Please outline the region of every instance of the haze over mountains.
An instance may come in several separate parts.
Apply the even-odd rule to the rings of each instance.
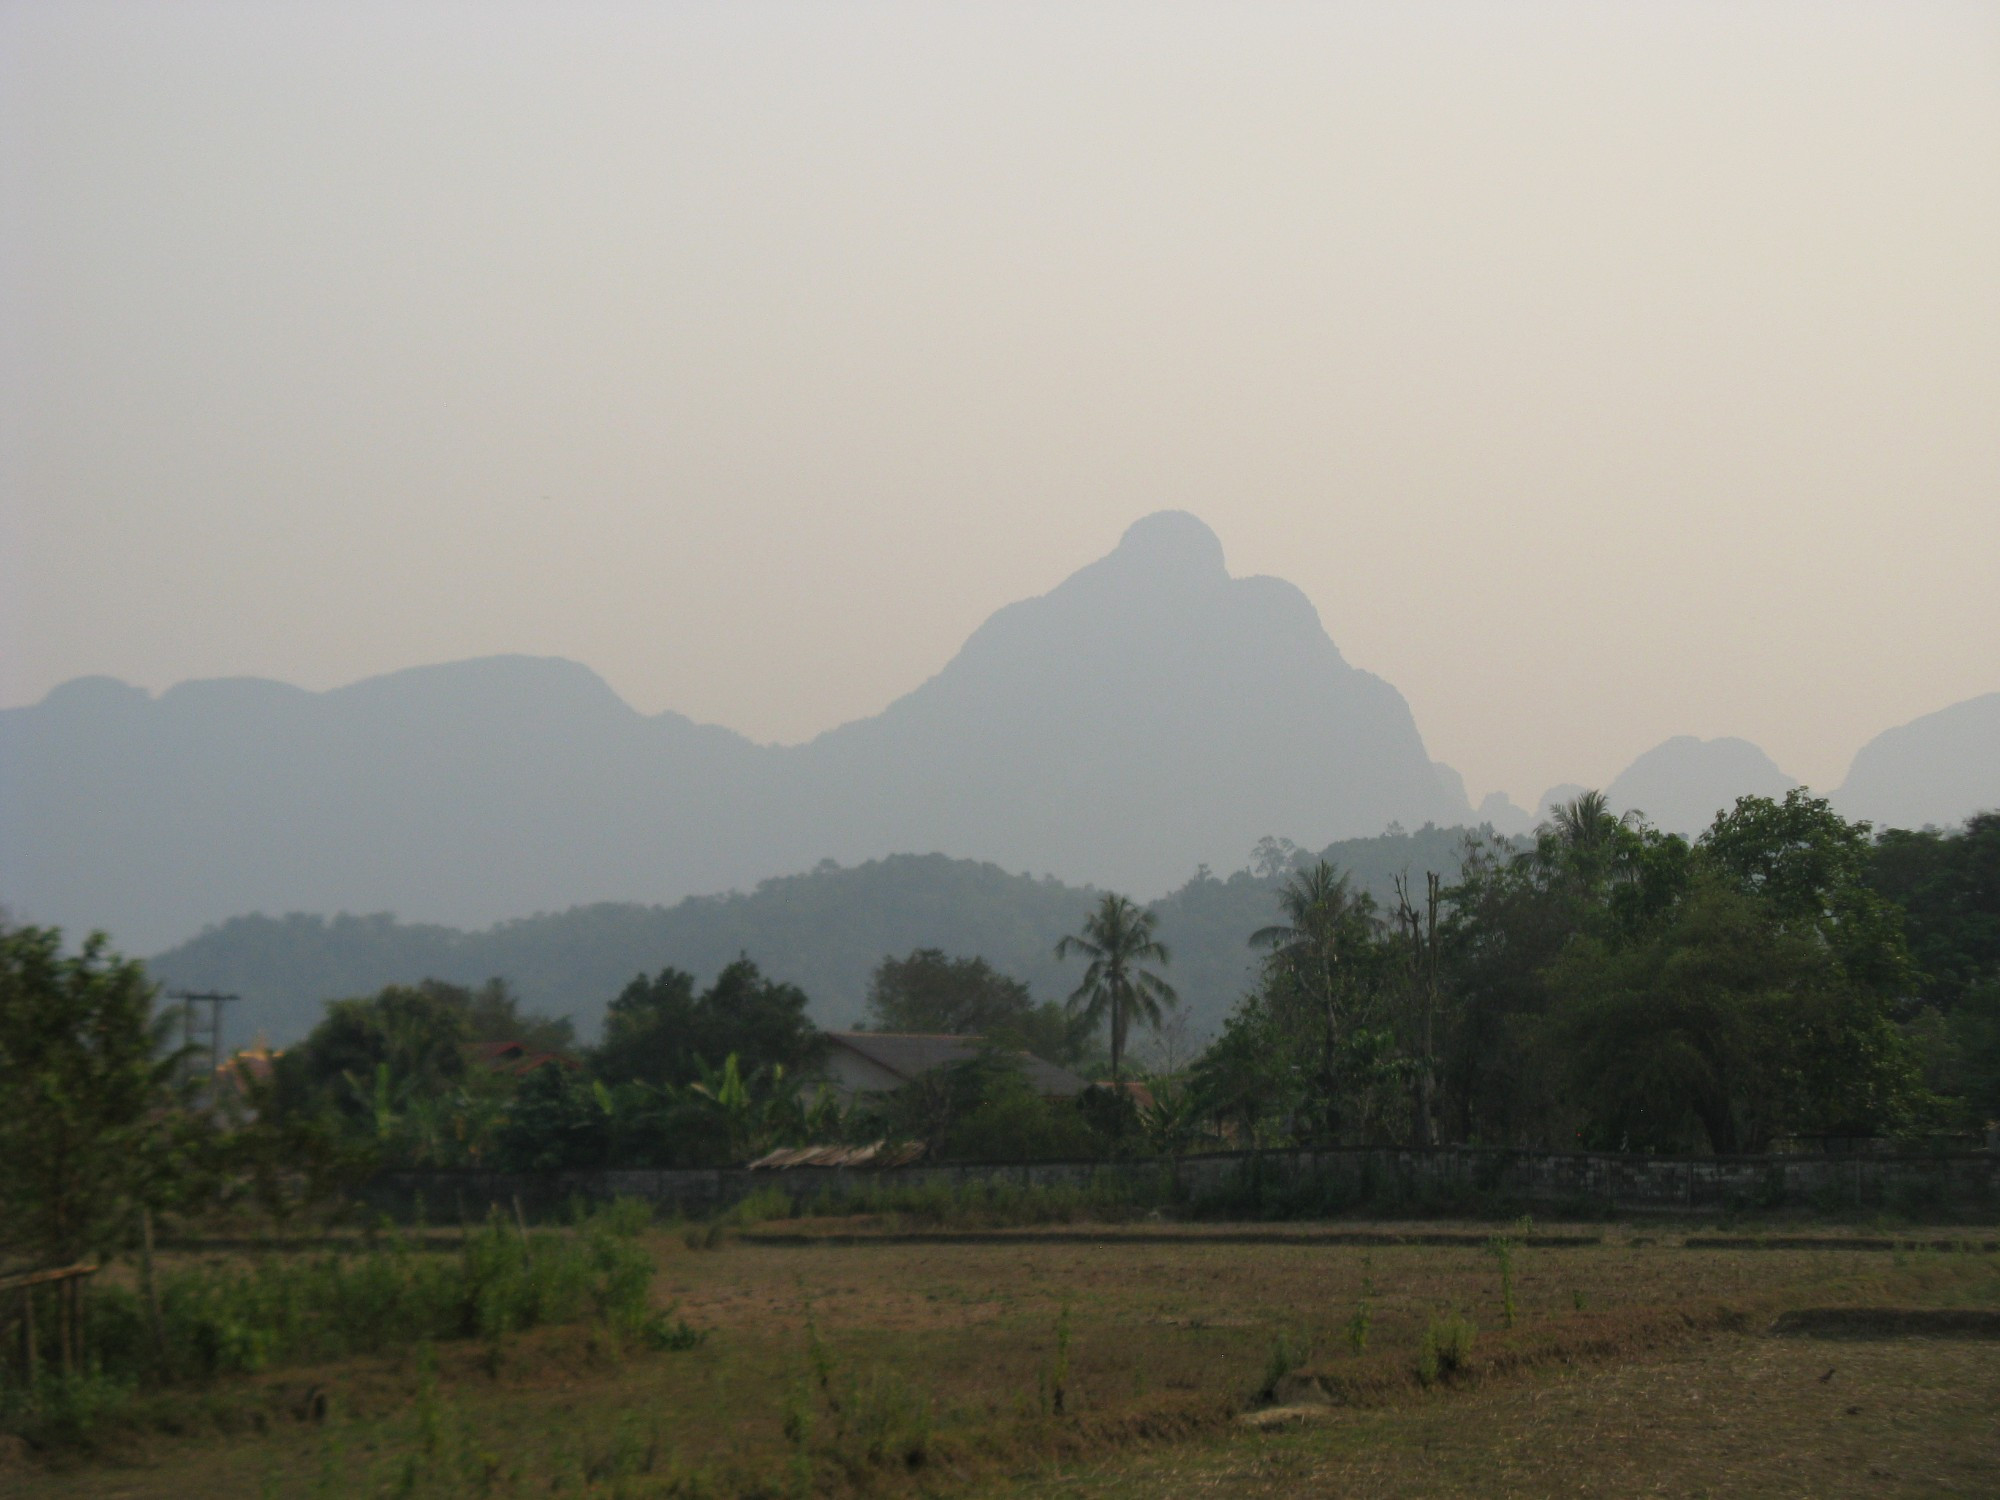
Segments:
[[[1675,736],[1641,755],[1604,789],[1607,800],[1617,811],[1640,810],[1659,828],[1693,837],[1710,824],[1718,811],[1730,807],[1739,796],[1754,795],[1779,798],[1799,783],[1777,767],[1763,751],[1745,739],[1725,737],[1705,741],[1693,736]]]
[[[908,855],[772,878],[748,892],[689,898],[672,906],[605,903],[501,923],[480,932],[396,921],[389,917],[245,916],[231,919],[149,961],[149,970],[171,987],[219,988],[244,997],[229,1022],[242,1039],[257,1031],[281,1045],[301,1035],[319,1019],[321,1001],[430,977],[469,985],[504,976],[533,1011],[572,1018],[585,1038],[596,1035],[606,1003],[636,974],[674,965],[706,982],[741,953],[749,953],[766,972],[804,987],[821,1024],[844,1027],[864,1018],[868,978],[883,957],[925,947],[981,956],[1046,999],[1062,999],[1075,986],[1083,965],[1054,958],[1055,943],[1078,927],[1097,895],[1088,889],[934,854]],[[1258,956],[1246,937],[1275,919],[1280,872],[1268,863],[1262,870],[1198,876],[1152,903],[1173,954],[1169,968],[1189,1039],[1212,1037],[1252,979]],[[1463,841],[1458,830],[1434,829],[1336,843],[1321,851],[1387,909],[1393,909],[1395,877],[1411,871],[1457,872]]]
[[[1344,661],[1301,592],[1276,578],[1230,578],[1216,537],[1192,515],[1166,511],[1135,523],[1116,549],[1045,595],[997,611],[939,674],[881,712],[794,747],[771,747],[671,714],[640,716],[583,666],[553,659],[498,658],[404,671],[320,695],[258,679],[184,683],[157,698],[103,678],[68,683],[34,707],[0,713],[0,895],[21,918],[107,928],[129,949],[152,949],[242,911],[393,911],[410,920],[470,925],[598,900],[672,901],[815,865],[932,851],[1154,895],[1184,881],[1202,861],[1232,869],[1261,834],[1279,832],[1309,844],[1468,816],[1462,789],[1430,763],[1408,706],[1392,686]]]
[[[1345,662],[1303,593],[1274,577],[1231,578],[1218,539],[1193,515],[1164,511],[1134,523],[1116,549],[1048,593],[997,611],[937,675],[878,713],[796,746],[767,746],[675,714],[640,715],[583,665],[549,658],[503,657],[416,668],[319,694],[257,678],[186,682],[156,697],[104,677],[71,681],[34,706],[0,712],[0,899],[17,919],[108,930],[126,951],[152,951],[240,913],[391,911],[406,921],[470,927],[597,902],[667,903],[836,862],[935,852],[1150,896],[1179,887],[1201,864],[1232,871],[1262,834],[1283,834],[1310,848],[1406,826],[1487,821],[1512,834],[1532,820],[1501,797],[1471,809],[1457,774],[1430,761],[1409,706],[1392,685]],[[1895,823],[1948,822],[2000,801],[2000,692],[1890,730],[1863,749],[1836,800],[1847,812]],[[1606,789],[1615,807],[1640,807],[1661,826],[1693,834],[1743,792],[1780,793],[1791,780],[1747,741],[1675,738],[1644,754]]]

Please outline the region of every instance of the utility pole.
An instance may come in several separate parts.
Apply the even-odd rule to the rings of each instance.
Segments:
[[[168,991],[168,998],[183,1001],[183,1028],[185,1045],[192,1048],[196,1031],[195,1006],[205,1001],[210,1007],[208,1024],[202,1028],[208,1040],[211,1064],[208,1076],[208,1099],[212,1106],[217,1096],[216,1086],[222,1059],[222,1044],[223,1034],[222,1007],[225,1003],[242,999],[239,994],[216,992]]]

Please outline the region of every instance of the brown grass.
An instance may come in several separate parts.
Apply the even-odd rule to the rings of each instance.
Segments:
[[[657,1296],[711,1335],[696,1351],[644,1355],[587,1329],[551,1329],[496,1345],[442,1345],[430,1378],[414,1355],[279,1372],[164,1401],[148,1426],[118,1436],[100,1456],[56,1466],[0,1456],[0,1494],[67,1496],[313,1496],[397,1490],[414,1494],[645,1493],[778,1494],[796,1489],[960,1491],[1000,1482],[1030,1485],[1083,1464],[1104,1494],[1147,1493],[1145,1475],[1238,1472],[1264,1452],[1296,1454],[1301,1473],[1381,1473],[1393,1494],[1402,1453],[1430,1421],[1477,1493],[1476,1465],[1534,1476],[1511,1422],[1566,1452],[1538,1400],[1601,1432],[1626,1432],[1612,1402],[1678,1370],[1679,1389],[1735,1391],[1749,1371],[1851,1359],[1822,1341],[1754,1338],[1782,1313],[1806,1308],[2000,1308],[2000,1259],[1980,1252],[1835,1248],[1684,1249],[1665,1233],[1537,1226],[1551,1241],[1512,1251],[1517,1326],[1503,1332],[1489,1227],[1340,1225],[1341,1236],[1261,1238],[1173,1230],[877,1239],[855,1223],[829,1239],[731,1239],[708,1251],[656,1234]],[[1351,1408],[1307,1433],[1231,1436],[1280,1339],[1314,1351],[1291,1379]],[[1961,1386],[1988,1390],[2000,1345],[1931,1343],[1884,1365],[1883,1345],[1868,1345],[1867,1368],[1937,1370],[1941,1413]],[[1450,1311],[1479,1325],[1470,1362],[1448,1389],[1420,1392],[1413,1376],[1416,1345],[1431,1318]],[[1052,1413],[1047,1395],[1064,1308],[1070,1333],[1065,1411]],[[1373,1314],[1366,1354],[1350,1354],[1342,1331],[1365,1287]],[[810,1374],[808,1316],[826,1354],[838,1415]],[[803,1394],[811,1396],[811,1441],[786,1436]],[[869,1457],[868,1421],[892,1432]],[[1793,1431],[1781,1403],[1773,1441]]]

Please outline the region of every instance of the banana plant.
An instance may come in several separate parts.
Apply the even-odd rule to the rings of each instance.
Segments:
[[[748,1086],[741,1074],[738,1056],[731,1052],[720,1069],[713,1069],[698,1056],[695,1061],[701,1076],[700,1080],[689,1085],[689,1093],[708,1100],[721,1115],[727,1129],[732,1156],[740,1156],[750,1143],[754,1122],[754,1103]]]
[[[1200,1122],[1200,1110],[1193,1092],[1175,1079],[1160,1077],[1150,1081],[1148,1089],[1151,1102],[1139,1111],[1139,1120],[1149,1143],[1155,1150],[1168,1155],[1180,1155],[1195,1141]]]

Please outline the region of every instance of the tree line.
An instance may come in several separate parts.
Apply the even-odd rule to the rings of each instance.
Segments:
[[[1243,936],[1260,958],[1255,982],[1198,1057],[1155,1046],[1134,1075],[1135,1042],[1174,1026],[1173,952],[1158,913],[1106,893],[1057,953],[1082,967],[1067,1002],[1044,1001],[982,958],[922,948],[879,962],[868,993],[870,1027],[981,1037],[973,1054],[888,1095],[842,1099],[819,1083],[825,1039],[808,1018],[806,993],[739,957],[706,986],[674,967],[633,978],[609,1005],[600,1041],[579,1048],[567,1022],[528,1014],[501,980],[471,988],[432,980],[329,1003],[306,1040],[267,1061],[240,1055],[215,1079],[184,1053],[143,969],[94,936],[73,954],[50,928],[0,929],[0,1248],[58,1261],[129,1240],[137,1209],[291,1208],[388,1166],[525,1170],[736,1163],[775,1146],[880,1139],[919,1141],[936,1157],[991,1160],[1126,1155],[1214,1147],[1461,1142],[1520,1147],[1728,1153],[1762,1151],[1789,1137],[1961,1135],[2000,1115],[2000,814],[1982,814],[1958,830],[1872,834],[1801,789],[1781,799],[1743,798],[1691,843],[1585,795],[1558,810],[1529,846],[1472,838],[1453,877],[1415,870],[1380,904],[1331,863],[1266,841],[1277,884],[1270,923]],[[1037,1095],[1021,1067],[1027,1053],[1109,1082],[1072,1100]]]
[[[1527,851],[1473,847],[1456,882],[1404,883],[1395,907],[1384,911],[1323,862],[1295,871],[1281,893],[1282,921],[1256,936],[1269,948],[1260,983],[1191,1072],[1202,1111],[1234,1122],[1242,1138],[1306,1143],[1462,1141],[1521,1147],[1729,1153],[1766,1151],[1782,1139],[1972,1132],[2000,1110],[2000,815],[1981,815],[1956,832],[1871,834],[1802,789],[1781,799],[1743,798],[1693,842],[1612,813],[1594,792],[1558,808]]]

